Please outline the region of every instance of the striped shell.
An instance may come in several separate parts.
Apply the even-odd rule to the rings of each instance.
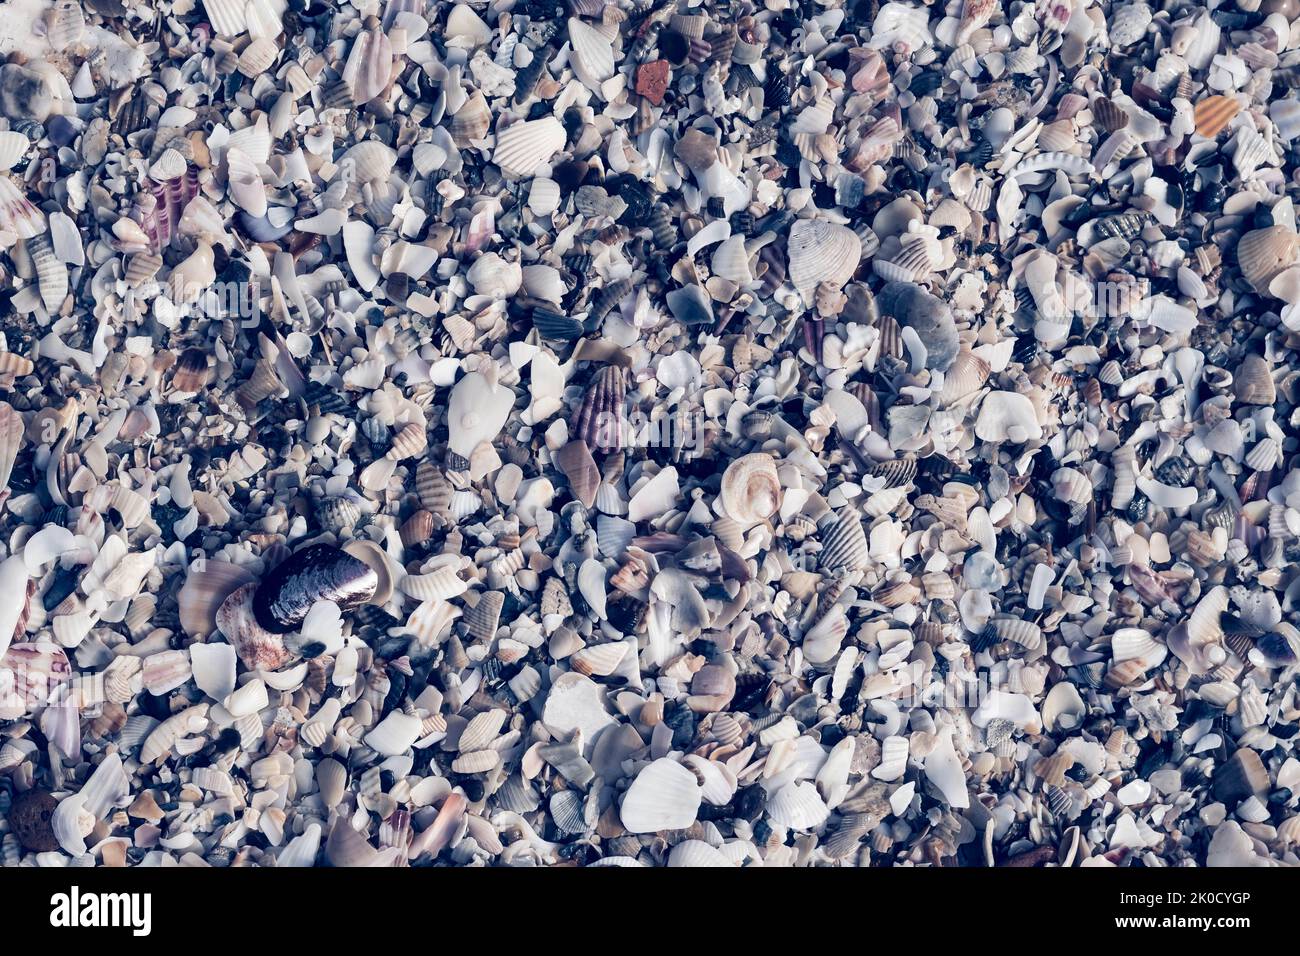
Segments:
[[[507,178],[527,178],[535,175],[538,167],[547,162],[565,145],[566,135],[563,125],[552,115],[535,120],[519,122],[497,132],[493,160]]]

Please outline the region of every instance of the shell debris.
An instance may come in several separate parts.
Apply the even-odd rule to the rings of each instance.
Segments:
[[[1300,864],[1300,644],[1294,564],[1300,554],[1300,116],[1295,2],[1031,4],[615,2],[172,3],[162,16],[127,3],[50,2],[0,66],[0,697],[0,860],[27,865],[166,865],[1145,866]]]

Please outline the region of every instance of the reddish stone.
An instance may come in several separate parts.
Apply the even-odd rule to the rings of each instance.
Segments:
[[[670,64],[665,60],[661,59],[641,65],[637,71],[636,92],[657,106],[661,104],[667,89],[670,71]]]

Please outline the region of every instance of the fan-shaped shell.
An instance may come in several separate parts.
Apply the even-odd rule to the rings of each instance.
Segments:
[[[825,571],[845,570],[849,571],[866,569],[868,562],[868,546],[860,515],[853,507],[845,507],[831,522],[828,529],[822,538],[822,549],[819,555],[820,567]]]
[[[860,238],[848,227],[819,220],[799,220],[791,226],[789,234],[788,257],[788,277],[807,303],[812,303],[818,284],[825,283],[836,287],[843,286],[853,275],[861,261],[862,249]]]
[[[1280,273],[1300,261],[1300,236],[1284,226],[1273,226],[1251,231],[1242,236],[1237,246],[1237,260],[1242,277],[1261,295],[1268,294],[1269,283]]]
[[[701,789],[694,774],[675,760],[668,758],[659,758],[641,769],[624,796],[620,809],[620,818],[625,829],[631,833],[648,833],[689,828],[695,821],[702,797]]]
[[[565,145],[566,137],[563,125],[552,115],[535,120],[519,122],[497,132],[493,160],[507,178],[525,178],[535,175],[539,167],[550,160]]]

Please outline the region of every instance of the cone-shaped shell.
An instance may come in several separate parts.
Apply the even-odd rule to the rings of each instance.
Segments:
[[[728,516],[746,527],[767,520],[779,510],[782,499],[782,490],[774,459],[766,453],[754,453],[734,460],[727,468],[723,475],[721,485],[721,497],[723,508]]]
[[[493,160],[507,178],[527,178],[535,175],[541,165],[550,161],[553,156],[564,147],[567,138],[562,123],[552,115],[535,120],[519,122],[497,132]]]
[[[600,478],[599,470],[586,442],[581,439],[574,439],[556,453],[556,465],[568,481],[574,497],[589,509],[594,505]]]
[[[789,234],[788,257],[788,273],[790,280],[808,303],[812,303],[818,284],[825,283],[837,287],[842,286],[852,277],[861,260],[862,248],[860,238],[848,227],[819,220],[799,220],[791,226]]]

